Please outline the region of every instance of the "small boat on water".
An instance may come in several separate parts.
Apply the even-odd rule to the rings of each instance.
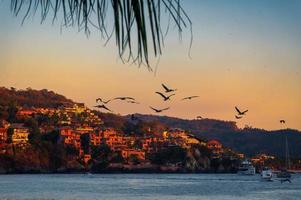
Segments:
[[[238,169],[238,172],[237,173],[241,175],[254,175],[256,174],[256,170],[255,168],[250,161],[246,160],[244,160],[241,164]]]
[[[273,173],[271,169],[267,167],[264,167],[261,172],[261,176],[262,180],[267,181],[273,181]]]

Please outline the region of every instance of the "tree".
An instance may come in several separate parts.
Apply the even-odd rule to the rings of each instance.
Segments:
[[[23,12],[23,23],[30,15],[35,13],[39,10],[41,14],[41,23],[45,21],[50,14],[53,22],[62,15],[63,24],[67,27],[72,26],[77,26],[79,30],[84,30],[87,35],[91,33],[91,28],[98,30],[101,34],[102,38],[109,40],[114,32],[119,55],[123,62],[137,62],[140,64],[144,63],[151,69],[149,62],[149,47],[151,42],[155,57],[161,55],[164,37],[169,28],[169,23],[173,21],[180,35],[185,28],[191,27],[191,21],[183,8],[180,0],[129,0],[125,1],[119,0],[67,0],[11,0],[11,10],[16,16]],[[107,22],[111,23],[113,31],[108,31]],[[162,25],[167,25],[167,31],[162,30]],[[108,18],[108,13],[112,14]],[[164,14],[164,18],[162,20],[162,14]]]
[[[8,144],[12,143],[12,136],[14,132],[14,129],[12,128],[8,128],[7,133],[7,143],[10,143]]]
[[[60,138],[60,134],[58,130],[53,131],[48,133],[46,133],[41,136],[42,141],[48,142],[54,145],[58,144]]]
[[[29,141],[31,144],[35,144],[39,143],[39,142],[41,138],[41,136],[38,123],[34,118],[30,118],[26,120],[24,124],[26,124],[24,125],[30,128]]]
[[[9,102],[7,111],[8,113],[8,120],[10,123],[15,122],[16,119],[16,115],[18,111],[17,104],[15,101],[10,101],[12,102]]]
[[[100,172],[108,167],[110,162],[110,159],[112,152],[109,146],[105,144],[102,144],[98,146],[92,146],[91,148],[91,152],[92,162],[91,171],[96,172]]]
[[[165,164],[170,163],[174,164],[179,163],[185,163],[186,155],[186,150],[178,146],[172,146],[167,148],[161,149],[157,152],[151,155],[150,158],[151,162],[155,164]]]
[[[82,134],[80,137],[81,147],[86,155],[88,153],[90,152],[90,136],[87,132],[86,134]]]

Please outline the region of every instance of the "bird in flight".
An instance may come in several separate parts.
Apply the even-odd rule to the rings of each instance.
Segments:
[[[194,98],[198,98],[200,96],[188,96],[190,97],[186,97],[181,100],[190,100]]]
[[[280,120],[281,125],[282,124],[285,124],[287,122],[284,120]]]
[[[169,107],[162,109],[157,109],[150,106],[150,108],[156,112],[156,113],[160,113],[166,110],[170,109],[170,107]]]
[[[236,111],[237,111],[238,115],[245,115],[248,111],[249,110],[241,111],[240,110],[238,107],[235,107]]]
[[[235,118],[238,119],[242,119],[242,116],[239,116],[235,115]]]
[[[97,98],[96,101],[96,103],[100,102],[104,104],[106,104],[110,102],[112,100],[108,100],[106,101],[101,98]]]
[[[131,97],[117,97],[112,100],[121,100],[125,101],[126,100],[130,100],[135,101],[135,99]]]
[[[170,97],[175,95],[176,94],[172,94],[168,96],[166,96],[163,94],[159,92],[156,92],[156,94],[158,94],[162,97],[163,97],[164,102],[165,101],[170,100]]]
[[[110,112],[114,112],[113,111],[109,109],[109,108],[104,105],[95,105],[97,106],[93,106],[97,108],[106,110]]]
[[[163,88],[164,88],[166,93],[168,93],[177,91],[177,89],[172,89],[163,84],[161,84]]]
[[[199,120],[204,119],[202,118],[204,117],[200,116],[195,117]]]
[[[141,104],[138,102],[133,100],[129,100],[128,102],[127,100],[127,103],[136,104]]]

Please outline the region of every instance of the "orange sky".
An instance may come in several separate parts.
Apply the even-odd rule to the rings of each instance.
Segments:
[[[171,33],[167,39],[163,55],[159,63],[157,76],[149,72],[143,67],[132,66],[121,64],[116,55],[116,50],[113,40],[106,48],[95,33],[88,40],[83,33],[79,33],[72,29],[64,30],[61,35],[59,26],[46,24],[40,25],[36,20],[20,27],[20,18],[13,18],[9,12],[1,12],[4,8],[0,7],[0,76],[0,86],[22,88],[31,87],[37,89],[48,88],[79,102],[83,102],[92,107],[97,97],[110,98],[121,95],[134,96],[142,104],[136,105],[114,102],[110,107],[117,113],[125,114],[132,113],[152,113],[148,106],[172,108],[164,114],[172,116],[187,118],[195,118],[198,114],[204,117],[228,120],[234,120],[235,106],[250,110],[246,117],[239,122],[239,126],[249,125],[260,128],[273,129],[283,128],[279,123],[279,119],[286,119],[288,127],[301,130],[301,94],[300,90],[301,80],[301,36],[299,14],[297,5],[282,6],[260,7],[262,13],[261,20],[256,20],[260,8],[249,6],[247,10],[240,11],[243,7],[238,8],[226,6],[215,6],[205,1],[204,5],[197,3],[198,9],[191,7],[191,16],[194,23],[194,43],[191,51],[192,59],[188,57],[189,38],[180,43],[176,36]],[[163,82],[179,90],[174,100],[168,103],[162,102],[160,97],[154,92],[162,89],[159,85]],[[201,97],[186,103],[179,100],[187,95],[198,95]],[[291,12],[279,12],[288,10]]]

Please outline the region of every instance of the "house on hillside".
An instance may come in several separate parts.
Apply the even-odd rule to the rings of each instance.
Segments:
[[[219,155],[223,153],[223,147],[221,143],[219,141],[215,140],[211,140],[207,142],[207,148],[211,150],[212,150],[213,154],[218,155]]]
[[[5,128],[0,128],[0,143],[5,143],[7,140],[7,129]]]
[[[22,108],[18,110],[17,115],[16,113],[17,118],[21,119],[31,117],[35,114],[37,113],[35,109],[30,109]]]
[[[133,157],[137,158],[138,160],[143,161],[145,160],[145,152],[141,150],[133,149],[125,149],[121,151],[121,154],[123,158],[127,160]]]
[[[11,135],[12,143],[15,144],[24,144],[28,143],[28,137],[30,133],[29,129],[23,126],[25,125],[21,124],[15,123],[17,124],[11,124],[10,129],[12,129],[12,137]]]

